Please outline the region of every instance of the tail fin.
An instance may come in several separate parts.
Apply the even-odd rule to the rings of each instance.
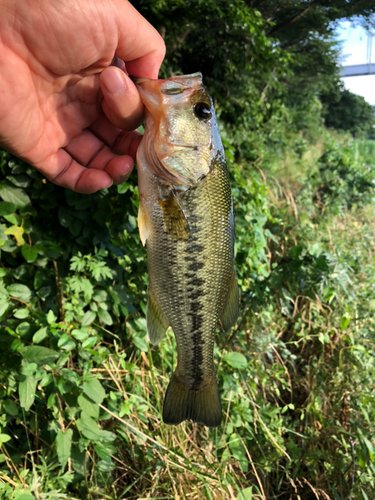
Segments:
[[[191,388],[183,384],[179,380],[175,372],[171,379],[165,395],[163,410],[163,420],[165,424],[176,425],[186,420],[190,420],[208,427],[218,427],[221,422],[221,417],[222,411],[216,376],[212,377],[210,384],[197,390]]]

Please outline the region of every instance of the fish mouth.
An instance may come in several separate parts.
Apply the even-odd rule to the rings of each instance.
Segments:
[[[137,77],[129,75],[129,77],[133,82],[136,86],[143,83],[150,81],[156,81],[145,77]]]
[[[178,75],[172,78],[175,80],[178,81],[188,79],[202,78],[202,73],[198,72],[186,75]],[[162,79],[152,79],[145,77],[138,77],[130,75],[129,76],[129,77],[133,82],[136,85],[149,81],[165,81]]]
[[[175,151],[197,151],[198,149],[198,147],[197,146],[187,145],[173,144]]]

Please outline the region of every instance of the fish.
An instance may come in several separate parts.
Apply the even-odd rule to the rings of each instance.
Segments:
[[[218,325],[226,332],[236,323],[239,307],[239,291],[234,261],[234,215],[229,176],[212,100],[204,87],[201,72],[188,75],[180,75],[165,79],[133,78],[145,108],[145,130],[136,158],[138,176],[139,198],[138,226],[142,243],[147,246],[149,284],[146,316],[148,336],[151,344],[156,345],[161,341],[169,327],[174,331],[177,348],[177,367],[172,375],[165,394],[162,417],[165,424],[176,425],[186,420],[214,428],[221,424],[222,410],[214,362],[214,338]]]

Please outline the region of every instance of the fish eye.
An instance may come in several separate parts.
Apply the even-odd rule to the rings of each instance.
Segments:
[[[197,117],[201,120],[209,120],[212,116],[211,109],[210,105],[205,102],[199,102],[195,104],[194,108],[194,112]]]

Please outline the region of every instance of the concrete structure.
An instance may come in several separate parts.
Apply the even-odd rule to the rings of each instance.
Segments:
[[[368,63],[364,64],[347,66],[344,66],[341,71],[341,77],[346,77],[359,76],[375,74],[375,63]]]

